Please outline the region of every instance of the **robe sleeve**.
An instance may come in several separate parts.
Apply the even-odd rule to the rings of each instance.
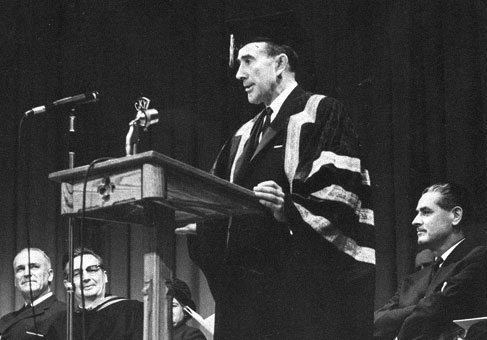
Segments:
[[[290,229],[298,228],[304,225],[309,227],[341,251],[351,256],[358,261],[375,264],[375,256],[374,245],[375,241],[374,216],[370,201],[370,178],[359,157],[359,142],[351,120],[346,113],[342,104],[335,99],[316,95],[310,97],[303,112],[290,116],[286,141],[285,170],[291,184],[291,192],[287,209],[296,210],[299,214],[289,214],[289,216],[298,216],[299,221],[290,221]]]

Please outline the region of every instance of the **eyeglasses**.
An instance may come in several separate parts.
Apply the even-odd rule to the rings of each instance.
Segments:
[[[93,265],[86,267],[85,271],[87,275],[92,276],[96,274],[100,269],[104,269],[103,268],[101,265]],[[77,269],[76,268],[73,272],[73,278],[79,278],[81,274],[81,270]]]

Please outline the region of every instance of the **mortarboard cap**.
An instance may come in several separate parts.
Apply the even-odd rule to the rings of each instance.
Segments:
[[[230,55],[229,62],[229,66],[233,67],[238,50],[245,45],[252,42],[270,42],[282,47],[285,46],[284,50],[290,61],[291,66],[297,68],[297,55],[295,50],[298,49],[304,39],[304,31],[299,22],[294,11],[284,11],[266,15],[227,20],[226,23],[230,37],[230,44],[229,51]]]

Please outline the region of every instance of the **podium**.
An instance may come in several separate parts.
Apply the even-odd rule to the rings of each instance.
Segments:
[[[96,164],[90,171],[86,183],[85,218],[149,226],[152,234],[150,248],[144,255],[144,340],[172,340],[172,298],[168,293],[165,280],[174,278],[175,260],[175,240],[174,229],[179,226],[211,219],[241,215],[263,214],[264,210],[252,191],[236,185],[174,159],[153,151],[110,160]],[[83,190],[88,165],[51,173],[48,178],[61,184],[61,214],[70,217],[80,217],[82,212]]]

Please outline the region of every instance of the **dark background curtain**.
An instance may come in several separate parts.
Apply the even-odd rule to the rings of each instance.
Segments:
[[[28,243],[43,249],[52,257],[56,278],[53,288],[60,298],[66,297],[62,282],[62,265],[67,249],[67,222],[59,213],[60,185],[48,180],[48,173],[67,168],[67,151],[76,151],[76,165],[84,165],[99,157],[123,157],[128,124],[135,116],[134,102],[141,96],[151,98],[151,105],[161,113],[160,122],[143,135],[139,150],[154,150],[207,171],[221,146],[230,133],[259,110],[248,104],[241,86],[227,67],[228,37],[224,20],[291,9],[296,11],[305,33],[303,44],[298,50],[304,67],[297,79],[306,89],[338,98],[345,103],[360,135],[365,163],[370,171],[373,187],[377,236],[377,306],[383,304],[393,293],[399,280],[412,270],[417,250],[415,229],[411,225],[416,204],[424,187],[440,180],[453,180],[470,188],[478,205],[481,221],[486,217],[487,181],[484,170],[486,162],[487,38],[487,6],[483,1],[449,0],[370,0],[326,1],[312,0],[302,3],[291,1],[180,0],[112,1],[77,0],[57,1],[3,1],[0,16],[0,111],[1,203],[0,274],[0,315],[20,306],[22,299],[14,293],[12,263],[14,255]],[[142,255],[149,239],[143,227],[93,222],[86,227],[85,243],[108,259],[111,293],[141,299],[142,277]],[[79,106],[76,111],[77,138],[68,137],[68,111],[57,110],[21,121],[22,114],[28,109],[61,98],[93,90],[101,92],[101,100],[96,104]],[[212,313],[213,303],[203,277],[187,257],[185,239],[177,237],[177,275],[190,283],[200,312],[206,317]],[[480,225],[477,233],[484,234]]]

